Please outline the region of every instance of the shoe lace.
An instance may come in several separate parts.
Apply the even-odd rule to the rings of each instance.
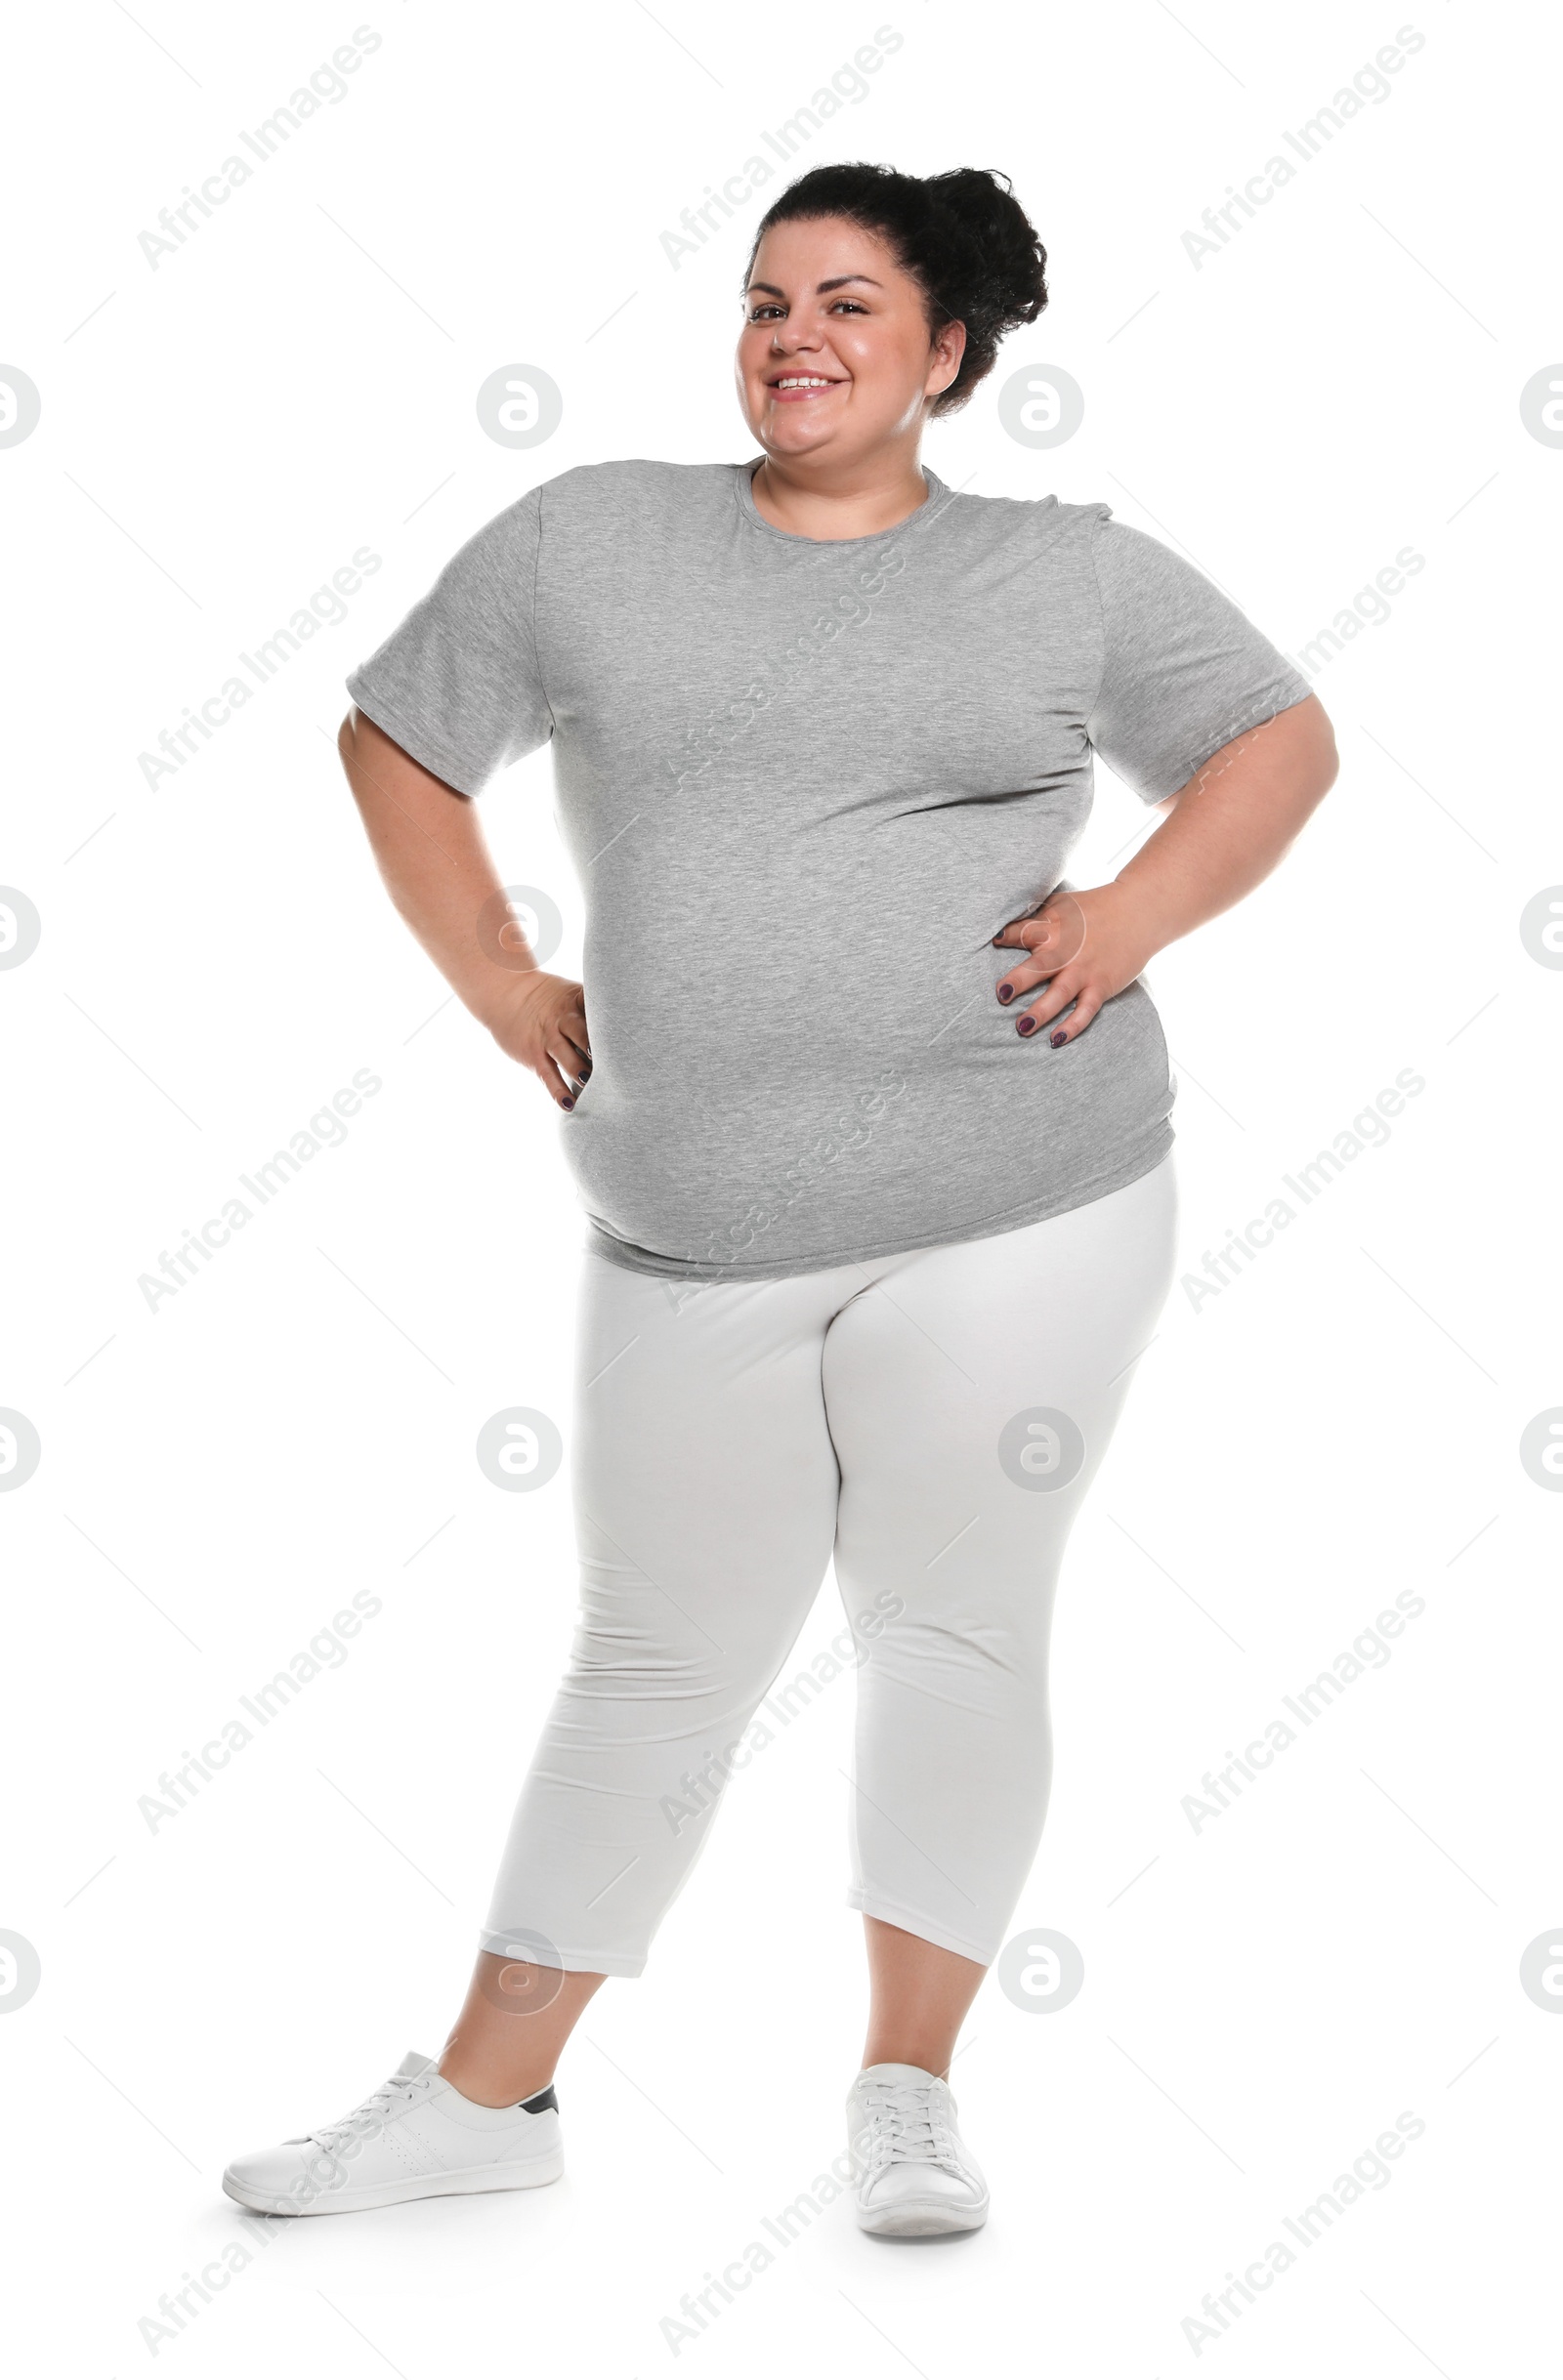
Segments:
[[[942,2084],[932,2078],[927,2082],[872,2080],[863,2085],[863,2102],[867,2126],[862,2153],[870,2175],[900,2161],[938,2165],[959,2176],[964,2170],[950,2114],[950,2101]]]
[[[339,2148],[355,2137],[371,2138],[382,2128],[386,2117],[399,2101],[410,2100],[423,2086],[423,2076],[392,2077],[341,2119],[318,2130],[308,2137],[327,2150]]]

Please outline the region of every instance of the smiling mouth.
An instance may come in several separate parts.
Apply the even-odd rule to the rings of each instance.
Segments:
[[[818,398],[836,386],[844,385],[843,381],[811,374],[786,374],[767,383],[771,398],[780,401],[805,401]]]

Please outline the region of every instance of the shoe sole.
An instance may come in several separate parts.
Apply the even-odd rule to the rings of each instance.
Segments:
[[[957,2210],[944,2200],[908,2201],[881,2210],[858,2210],[859,2228],[873,2235],[921,2237],[971,2231],[980,2228],[987,2220],[989,2205],[986,2195],[979,2206]]]
[[[255,2212],[284,2216],[304,2216],[362,2211],[433,2196],[473,2194],[544,2186],[560,2179],[564,2171],[563,2152],[523,2165],[473,2169],[431,2176],[415,2182],[395,2182],[339,2192],[321,2193],[305,2205],[286,2195],[264,2192],[225,2171],[221,2188],[230,2198]]]

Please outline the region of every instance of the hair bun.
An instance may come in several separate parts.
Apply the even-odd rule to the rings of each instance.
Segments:
[[[975,265],[973,283],[995,341],[1007,330],[1036,319],[1046,305],[1045,250],[1013,192],[1009,177],[986,169],[958,168],[924,182],[933,209],[972,243]],[[968,319],[968,338],[974,327]]]

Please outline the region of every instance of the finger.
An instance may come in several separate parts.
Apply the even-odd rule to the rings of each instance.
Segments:
[[[1059,934],[1067,928],[1077,935],[1083,931],[1083,919],[1079,916],[1077,903],[1073,896],[1061,890],[1057,890],[1042,901],[1010,921],[992,938],[993,946],[1013,946],[1017,940],[1026,940],[1035,932]]]
[[[589,1034],[583,1004],[578,1003],[565,1008],[546,1022],[546,1038],[550,1046],[556,1046],[562,1041],[570,1045],[583,1057],[590,1058]]]
[[[562,1078],[570,1086],[580,1081],[583,1060],[575,1045],[562,1034],[556,1034],[545,1044],[545,1054]]]
[[[559,1106],[568,1109],[574,1107],[574,1095],[568,1080],[555,1062],[551,1052],[545,1051],[537,1062],[535,1069],[549,1095]]]
[[[1080,956],[1078,936],[1073,931],[1073,921],[1054,914],[1035,921],[1023,921],[1017,932],[1028,955],[1003,975],[995,984],[995,994],[1001,1005],[1008,1005],[1020,994],[1033,988]]]
[[[1029,946],[1039,938],[1046,939],[1052,922],[1047,915],[1036,911],[1032,911],[1012,920],[992,938],[993,946]]]
[[[1074,895],[1058,890],[1036,910],[1005,927],[993,939],[993,946],[1025,946],[1035,955],[1044,952],[1061,964],[1083,956],[1088,934],[1088,918]]]
[[[591,1055],[567,1038],[561,1037],[550,1045],[549,1054],[562,1071],[573,1082],[583,1082],[592,1072]]]
[[[1049,953],[1045,948],[1032,954],[1004,974],[995,983],[995,995],[1001,1005],[1009,1005],[1018,996],[1045,981],[1066,963],[1062,955]]]
[[[1082,994],[1083,986],[1079,979],[1070,970],[1064,970],[1052,981],[1043,995],[1016,1018],[1016,1030],[1024,1038],[1033,1038],[1074,1001]]]
[[[1103,1004],[1102,996],[1091,987],[1085,987],[1077,996],[1073,1014],[1068,1021],[1049,1035],[1050,1047],[1061,1048],[1078,1037],[1087,1027]]]

